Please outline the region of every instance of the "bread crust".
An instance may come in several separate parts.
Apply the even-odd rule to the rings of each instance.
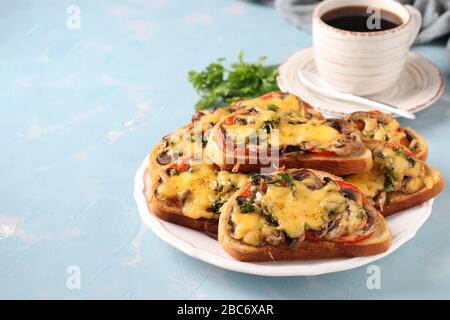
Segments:
[[[159,164],[157,160],[157,157],[159,153],[159,151],[163,149],[162,145],[163,141],[161,140],[152,150],[150,153],[149,158],[149,165],[148,169],[149,169],[151,174],[154,175],[156,174],[160,167],[164,166],[160,164]],[[180,131],[188,130],[192,125],[193,124],[189,123],[171,132],[169,135],[171,135],[178,131],[182,132]]]
[[[416,133],[413,129],[407,127],[405,128],[401,128],[404,132],[412,136],[413,138],[418,140],[417,151],[412,153],[414,153],[415,157],[421,160],[426,161],[428,156],[428,146],[426,140],[421,136]],[[385,113],[379,111],[375,111],[375,113],[369,112],[358,111],[350,114],[344,118],[351,121],[357,121],[362,120],[365,118],[369,118],[373,117],[381,119],[381,121],[397,121],[389,115]],[[363,139],[364,142],[371,141]],[[356,127],[356,125],[354,130],[359,131]]]
[[[147,204],[150,212],[160,219],[192,229],[213,234],[217,234],[218,230],[218,220],[214,219],[205,219],[207,218],[194,219],[183,215],[181,208],[168,206],[165,202],[160,200],[155,197],[155,191],[157,187],[158,180],[155,178],[158,176],[152,173],[149,166],[144,175],[144,192],[147,200]]]
[[[408,127],[409,128],[404,128],[405,131],[409,131],[409,133],[415,137],[418,141],[418,150],[415,154],[415,157],[423,161],[426,161],[428,157],[428,145],[425,139],[425,138],[420,135],[419,135],[412,129]]]
[[[395,192],[387,195],[388,199],[392,198],[389,205],[384,205],[383,209],[376,207],[384,217],[415,207],[435,197],[443,190],[445,183],[441,173],[439,171],[439,177],[432,188],[425,187],[417,192],[410,194],[406,194],[399,192]],[[422,147],[420,151],[420,155],[426,158],[428,153],[428,148],[422,137],[416,135]],[[376,140],[369,140],[364,143],[371,149],[371,145],[384,144],[389,146],[389,142],[385,142]],[[431,167],[427,163],[423,164],[428,167],[431,172]],[[413,157],[416,158],[416,153]],[[423,161],[422,159],[418,158],[419,160]],[[399,145],[400,147],[407,148]]]
[[[227,235],[228,229],[224,227],[223,222],[220,222],[219,227],[218,239],[225,251],[231,256],[237,260],[245,262],[258,262],[299,260],[326,259],[348,257],[369,256],[379,254],[387,251],[390,246],[392,241],[392,237],[385,223],[380,224],[377,230],[377,239],[370,241],[363,241],[355,243],[343,243],[328,241],[310,241],[306,240],[293,249],[285,243],[278,246],[267,245],[260,247],[254,247],[246,245],[239,241],[234,239]]]
[[[388,205],[384,206],[383,210],[380,211],[384,217],[390,216],[391,215],[414,207],[424,203],[429,200],[435,197],[443,190],[445,186],[445,181],[440,173],[437,183],[430,189],[425,187],[419,191],[415,193],[411,194],[402,194]]]
[[[392,237],[388,227],[382,215],[378,213],[379,216],[376,231],[367,239],[354,243],[327,241],[329,240],[313,241],[307,240],[303,241],[293,248],[288,243],[283,243],[277,246],[271,245],[257,246],[250,246],[239,240],[234,239],[230,236],[231,226],[228,222],[230,218],[232,210],[232,204],[237,195],[235,195],[225,204],[220,217],[219,224],[218,239],[224,250],[231,256],[239,261],[250,262],[282,261],[287,260],[298,260],[325,259],[345,257],[368,256],[383,253],[390,247],[392,241]],[[319,177],[328,176],[335,180],[343,180],[340,178],[327,173],[314,170],[308,170],[314,173]]]
[[[156,175],[158,170],[161,166],[157,161],[157,156],[159,152],[161,144],[161,142],[159,142],[152,150],[149,156],[149,160],[148,169],[147,169],[151,175],[151,176],[155,176]]]

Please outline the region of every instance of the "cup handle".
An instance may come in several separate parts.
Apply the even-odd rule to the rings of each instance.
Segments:
[[[422,17],[420,11],[418,10],[413,6],[409,5],[405,5],[406,9],[409,11],[411,20],[410,23],[410,29],[409,31],[410,35],[409,46],[412,46],[413,43],[417,37],[422,25]]]

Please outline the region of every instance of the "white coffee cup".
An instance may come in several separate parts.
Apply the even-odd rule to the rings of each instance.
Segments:
[[[328,0],[319,4],[313,12],[313,42],[315,63],[321,77],[336,88],[342,91],[360,95],[369,95],[381,92],[391,87],[398,79],[404,67],[408,52],[420,29],[422,19],[419,11],[410,5],[403,5],[393,0]],[[391,12],[398,16],[402,21],[400,25],[391,29],[368,32],[357,32],[338,29],[325,23],[321,18],[326,13],[335,9],[349,6],[370,6]]]

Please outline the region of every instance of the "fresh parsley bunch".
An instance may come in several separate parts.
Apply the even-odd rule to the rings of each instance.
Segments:
[[[260,57],[255,64],[244,62],[244,53],[240,51],[238,62],[231,65],[231,70],[225,68],[223,64],[225,59],[218,59],[216,63],[212,63],[204,70],[199,72],[195,71],[188,71],[189,80],[201,98],[196,104],[196,110],[199,110],[216,106],[220,104],[229,104],[238,99],[243,98],[253,98],[274,90],[279,90],[276,83],[277,69],[278,65],[264,66],[263,63],[267,57]]]

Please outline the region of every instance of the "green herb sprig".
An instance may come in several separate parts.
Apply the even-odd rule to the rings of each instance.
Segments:
[[[253,212],[255,211],[255,207],[252,199],[248,197],[247,197],[240,206],[240,209],[242,213],[246,213]]]
[[[189,80],[201,98],[196,104],[196,110],[199,110],[224,104],[229,104],[241,98],[254,98],[268,92],[272,91],[279,90],[276,81],[277,71],[278,65],[264,66],[263,64],[267,57],[260,57],[256,63],[248,63],[244,61],[244,55],[242,50],[239,55],[238,62],[231,65],[231,69],[225,68],[224,63],[225,59],[221,58],[207,66],[204,70],[199,72],[191,70],[188,74]]]
[[[385,190],[386,192],[390,192],[394,191],[394,187],[398,180],[396,175],[395,172],[394,168],[390,167],[384,170],[384,173],[387,180],[385,182]]]

